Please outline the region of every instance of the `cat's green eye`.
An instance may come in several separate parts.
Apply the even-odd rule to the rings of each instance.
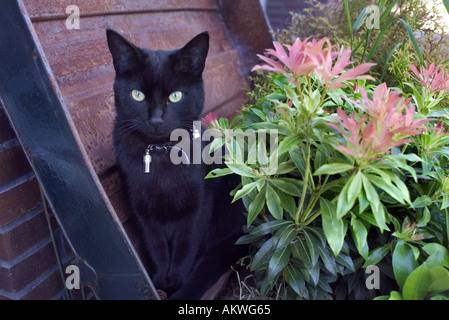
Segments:
[[[183,95],[181,91],[176,91],[172,93],[169,96],[169,101],[173,103],[179,102],[182,98]]]
[[[145,98],[145,96],[141,91],[137,90],[132,90],[131,94],[133,99],[140,102],[141,100],[142,102]]]

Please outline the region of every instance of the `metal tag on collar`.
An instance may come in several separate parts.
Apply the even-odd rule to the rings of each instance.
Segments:
[[[151,154],[150,156],[150,151],[151,150],[147,149],[145,150],[145,154],[143,158],[143,169],[144,173],[150,173],[150,166],[152,159]]]
[[[200,138],[201,134],[200,135],[200,131],[194,124],[193,126],[192,133],[192,137],[193,139],[197,139]]]

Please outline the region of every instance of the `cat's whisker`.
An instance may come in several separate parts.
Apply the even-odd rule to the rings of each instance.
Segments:
[[[135,132],[140,131],[140,125],[141,124],[130,121],[126,122],[124,123],[126,124],[119,126],[121,127],[116,128],[116,133],[123,138],[124,138],[131,134]]]

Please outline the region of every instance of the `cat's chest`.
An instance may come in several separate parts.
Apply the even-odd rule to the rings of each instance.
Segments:
[[[162,194],[172,194],[175,190],[177,193],[186,192],[191,193],[192,191],[201,189],[204,182],[204,177],[206,173],[203,166],[199,164],[191,164],[188,160],[173,161],[169,154],[156,154],[152,153],[148,154],[143,153],[140,157],[133,157],[132,161],[127,161],[128,165],[123,166],[130,188],[137,190],[151,190],[153,195]]]
[[[136,209],[137,214],[145,216],[150,215],[164,220],[175,220],[180,217],[189,216],[198,212],[201,203],[204,203],[207,195],[207,181],[204,180],[205,171],[202,165],[192,164],[173,164],[167,158],[158,156],[153,156],[149,172],[145,172],[142,163],[139,167],[136,165],[130,167],[127,174],[128,190],[131,201]]]

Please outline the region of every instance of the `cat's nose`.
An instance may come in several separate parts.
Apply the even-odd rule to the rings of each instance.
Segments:
[[[163,114],[162,108],[158,106],[152,112],[150,118],[150,124],[156,127],[156,128],[160,126],[163,122],[162,116]]]
[[[153,126],[158,127],[163,124],[163,119],[161,117],[155,116],[157,117],[152,117],[150,120],[150,122]]]

